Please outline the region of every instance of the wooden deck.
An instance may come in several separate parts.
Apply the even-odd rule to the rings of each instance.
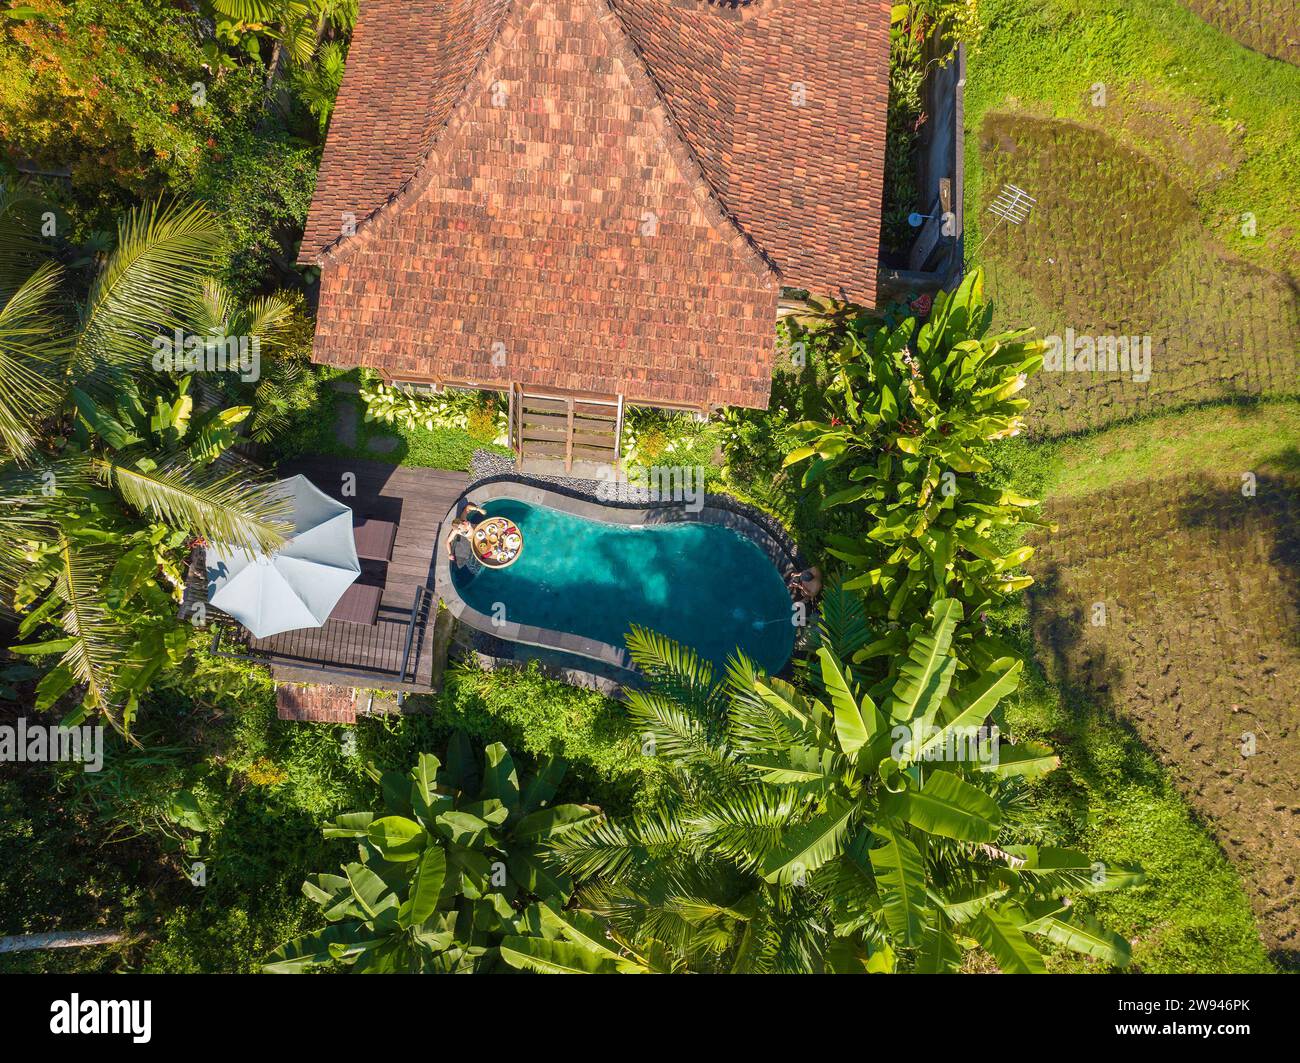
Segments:
[[[321,490],[352,508],[355,518],[372,517],[398,524],[392,557],[388,563],[363,561],[360,582],[383,587],[377,624],[370,626],[330,621],[320,628],[302,629],[247,642],[248,652],[270,666],[276,682],[338,683],[369,688],[421,691],[430,689],[432,668],[432,611],[438,605],[433,595],[435,551],[441,547],[441,521],[469,481],[466,473],[399,466],[351,458],[315,457],[286,462],[276,469],[280,476],[306,475]],[[412,625],[412,613],[420,587],[429,589],[423,608]]]

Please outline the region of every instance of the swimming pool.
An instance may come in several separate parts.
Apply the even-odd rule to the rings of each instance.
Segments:
[[[691,647],[720,667],[738,648],[768,672],[778,672],[791,657],[795,633],[789,594],[775,565],[752,540],[720,524],[699,520],[633,525],[603,521],[505,496],[481,503],[490,516],[505,516],[519,526],[526,544],[518,560],[508,568],[496,570],[459,564],[451,567],[450,582],[466,605],[482,617],[497,619],[501,637],[597,656],[585,642],[621,648],[633,624],[651,630]],[[558,632],[578,637],[562,644],[549,637]]]

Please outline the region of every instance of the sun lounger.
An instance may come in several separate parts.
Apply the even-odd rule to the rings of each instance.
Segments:
[[[363,560],[390,561],[397,528],[395,523],[368,518],[354,526],[354,537],[358,557]]]
[[[371,626],[375,625],[383,588],[366,584],[352,583],[344,593],[330,614],[329,620]]]

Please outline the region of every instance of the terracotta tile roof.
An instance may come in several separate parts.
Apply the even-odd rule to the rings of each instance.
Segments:
[[[276,684],[277,706],[278,719],[302,722],[352,723],[356,721],[356,693],[352,688],[332,685],[312,685]]]
[[[374,366],[393,376],[624,394],[629,401],[766,406],[774,339],[773,320],[781,283],[874,301],[888,67],[888,4],[869,0],[821,5],[767,0],[718,4],[705,0],[364,0],[301,254],[323,266],[315,357],[329,364]],[[340,235],[344,215],[356,215],[356,234]]]
[[[734,217],[779,268],[783,284],[826,294],[844,294],[867,305],[874,304],[889,83],[889,3],[876,0],[754,0],[748,3],[709,3],[705,0],[612,0],[715,190]]]
[[[300,252],[305,262],[342,234],[345,224],[363,221],[414,175],[439,130],[444,126],[508,6],[508,0],[362,0],[362,15],[353,33],[343,83],[335,109]]]

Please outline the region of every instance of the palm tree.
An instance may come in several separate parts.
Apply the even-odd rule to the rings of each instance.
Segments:
[[[120,943],[126,940],[125,933],[114,931],[86,931],[82,932],[60,932],[38,933],[4,937],[0,937],[0,954],[17,952],[40,951],[59,948],[80,947]]]
[[[328,42],[321,47],[313,62],[295,72],[294,85],[299,97],[318,121],[319,131],[322,137],[326,133],[344,73],[345,55],[342,45],[338,42]]]
[[[308,355],[312,334],[309,320],[300,313],[302,298],[299,294],[282,292],[254,299],[246,305],[239,304],[224,283],[210,278],[205,281],[193,331],[203,338],[241,336],[258,339],[261,356],[260,376],[252,388],[237,381],[223,381],[216,387],[202,386],[202,400],[209,405],[231,400],[245,401],[253,408],[247,433],[255,443],[267,443],[285,429],[292,413],[315,400],[315,390]]]
[[[915,625],[893,676],[867,689],[833,644],[839,632],[823,627],[814,696],[762,674],[738,655],[720,683],[697,655],[649,632],[633,631],[628,649],[649,685],[628,695],[628,716],[667,765],[668,787],[660,807],[625,820],[595,819],[556,839],[556,852],[573,875],[589,880],[579,899],[639,949],[662,948],[686,969],[758,972],[956,970],[968,949],[984,948],[1004,971],[1044,971],[1037,936],[1119,966],[1128,962],[1126,941],[1072,911],[1062,892],[1111,889],[1141,880],[1139,869],[1102,866],[1069,850],[1013,844],[1010,839],[1017,810],[1024,801],[1023,779],[1054,768],[1057,759],[1045,747],[1000,743],[995,748],[968,740],[1019,682],[1021,662],[1005,657],[978,671],[961,666],[951,649],[961,605],[950,598],[935,603],[928,625]],[[855,598],[844,594],[833,611],[853,611]]]
[[[105,410],[125,396],[149,395],[161,382],[152,368],[154,338],[175,329],[192,330],[201,302],[204,276],[218,266],[223,236],[215,217],[201,207],[153,204],[134,209],[119,223],[117,243],[80,300],[67,290],[61,266],[47,258],[33,221],[38,206],[22,188],[0,184],[0,612],[25,614],[18,632],[23,640],[44,631],[53,633],[16,649],[17,653],[58,655],[58,663],[38,685],[38,707],[45,708],[76,686],[83,691],[78,718],[98,711],[123,729],[129,726],[139,687],[164,659],[176,659],[184,636],[165,636],[156,623],[141,635],[128,604],[148,605],[153,569],[134,547],[159,528],[155,541],[185,533],[251,550],[271,549],[283,543],[285,506],[251,470],[232,462],[200,461],[186,449],[169,452],[131,434]]]
[[[268,90],[282,74],[286,65],[302,68],[310,64],[322,37],[331,26],[341,31],[351,30],[358,16],[358,0],[209,0],[213,13],[226,22],[228,30],[237,38],[246,33],[262,34],[274,42],[266,83]]]

